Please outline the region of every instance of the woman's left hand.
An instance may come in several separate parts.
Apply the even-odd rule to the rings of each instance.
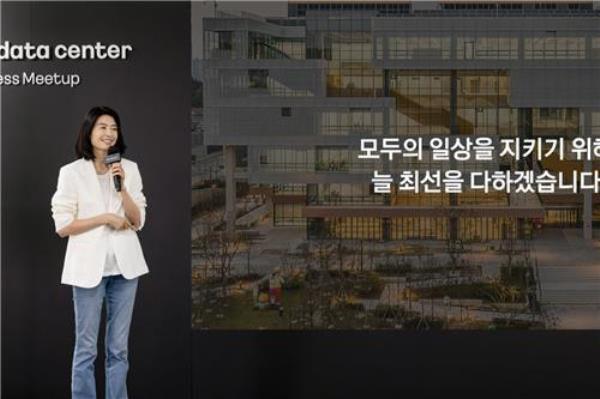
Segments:
[[[110,170],[113,177],[114,176],[120,176],[122,186],[125,179],[125,174],[123,169],[121,166],[120,162],[119,162],[111,164]]]

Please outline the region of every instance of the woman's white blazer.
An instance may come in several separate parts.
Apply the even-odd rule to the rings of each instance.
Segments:
[[[131,229],[115,230],[105,224],[82,233],[69,236],[63,268],[61,283],[87,288],[95,287],[102,279],[108,247],[107,236],[114,251],[120,271],[125,278],[131,279],[146,273],[148,269],[136,231]],[[81,158],[60,168],[56,192],[51,199],[51,208],[56,230],[57,231],[68,225],[75,219],[89,218],[107,212],[125,216],[122,200],[116,190],[112,190],[108,210],[105,206],[93,161]],[[136,163],[122,157],[121,164],[125,174],[123,185],[140,211],[140,230],[145,222],[146,199],[142,192],[142,180]]]

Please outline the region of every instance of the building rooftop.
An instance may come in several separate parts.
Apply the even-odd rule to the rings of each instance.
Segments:
[[[288,17],[304,17],[308,14],[317,12],[340,13],[368,13],[378,17],[394,16],[399,17],[422,16],[487,16],[500,17],[507,16],[511,17],[518,16],[600,16],[600,7],[598,2],[590,1],[419,1],[367,1],[358,2],[340,1],[290,1],[288,8]]]

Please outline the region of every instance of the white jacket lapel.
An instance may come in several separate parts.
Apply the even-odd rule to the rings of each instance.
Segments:
[[[90,190],[91,197],[96,198],[101,206],[102,209],[104,209],[103,200],[100,184],[95,167],[92,160],[83,160],[83,172],[86,181],[86,185]]]

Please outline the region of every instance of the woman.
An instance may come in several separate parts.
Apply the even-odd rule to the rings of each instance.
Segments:
[[[142,192],[142,181],[136,163],[123,158],[112,164],[104,163],[109,151],[123,154],[126,148],[118,114],[109,107],[94,107],[86,115],[76,141],[77,160],[64,166],[60,170],[56,192],[52,198],[52,211],[57,234],[61,237],[69,237],[62,274],[62,283],[72,285],[75,316],[76,333],[71,382],[72,398],[95,398],[94,362],[97,354],[97,340],[102,304],[106,301],[106,361],[105,366],[107,399],[127,399],[126,379],[128,368],[128,337],[139,275],[149,272],[136,232],[142,228],[145,222],[146,200]],[[117,179],[121,182],[119,192],[117,188]]]

